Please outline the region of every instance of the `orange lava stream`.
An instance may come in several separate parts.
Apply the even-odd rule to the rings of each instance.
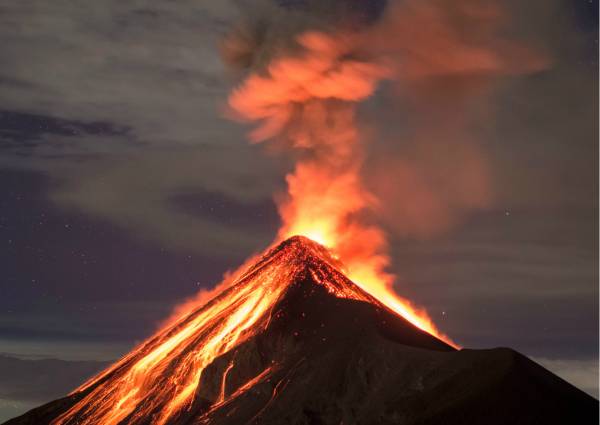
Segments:
[[[82,391],[91,386],[97,385],[91,392],[72,408],[52,423],[59,425],[73,423],[114,425],[127,418],[128,422],[135,423],[135,418],[152,417],[155,424],[164,424],[177,412],[189,404],[200,383],[203,370],[217,357],[227,352],[260,330],[259,322],[264,319],[286,286],[277,283],[291,271],[274,267],[267,273],[263,273],[260,280],[252,280],[224,293],[208,304],[171,326],[161,331],[133,353],[114,365],[100,376],[77,390]],[[103,377],[110,377],[102,382]],[[135,417],[128,417],[133,413]]]

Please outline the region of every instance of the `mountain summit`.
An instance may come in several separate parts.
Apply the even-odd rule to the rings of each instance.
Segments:
[[[405,424],[409,425],[458,424],[530,424],[597,423],[598,413],[597,401],[513,350],[502,348],[487,350],[457,350],[394,313],[343,275],[338,262],[324,247],[306,238],[297,236],[288,239],[266,253],[227,289],[203,306],[185,315],[150,338],[138,348],[63,399],[48,403],[6,423],[11,424],[316,424]]]

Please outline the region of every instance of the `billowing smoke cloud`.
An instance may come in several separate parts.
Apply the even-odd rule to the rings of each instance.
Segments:
[[[483,150],[470,133],[473,124],[483,117],[476,108],[504,76],[530,73],[543,68],[546,62],[530,49],[505,36],[509,16],[492,1],[431,1],[408,0],[389,4],[374,21],[372,15],[336,13],[336,7],[312,8],[308,2],[303,11],[279,9],[242,23],[223,42],[225,59],[248,74],[230,96],[229,105],[235,118],[255,124],[249,136],[252,142],[272,141],[273,148],[292,154],[296,167],[287,177],[288,193],[277,198],[283,223],[279,238],[301,233],[329,246],[343,261],[351,278],[408,316],[414,315],[419,325],[430,330],[434,328],[425,316],[415,312],[406,300],[398,300],[391,289],[392,277],[385,272],[388,262],[386,237],[381,226],[383,222],[403,236],[427,237],[448,228],[467,211],[488,206],[491,201],[490,177]],[[386,117],[386,122],[403,121],[407,126],[394,133],[400,140],[386,140],[388,147],[374,153],[370,148],[373,138],[379,137],[373,123],[371,136],[364,135],[357,117],[358,105],[373,95],[382,84],[389,89],[381,95],[398,115]]]
[[[423,329],[439,334],[427,316],[396,295],[392,289],[393,277],[386,272],[389,260],[382,222],[404,235],[427,236],[449,227],[466,210],[485,207],[490,201],[489,175],[481,149],[469,138],[470,106],[488,91],[500,76],[531,72],[543,67],[543,62],[525,48],[500,36],[506,16],[492,2],[408,0],[390,4],[379,19],[345,19],[331,6],[328,14],[311,14],[310,1],[303,12],[270,11],[260,18],[255,15],[235,29],[223,43],[224,56],[229,63],[247,72],[245,79],[231,94],[228,105],[236,118],[256,124],[249,137],[252,142],[274,141],[273,146],[291,154],[295,160],[295,169],[287,175],[288,192],[277,199],[283,223],[278,238],[301,234],[323,243],[342,259],[350,278]],[[357,118],[358,105],[374,94],[382,81],[389,80],[395,97],[403,101],[412,120],[411,130],[400,143],[409,146],[404,153],[374,160],[376,167],[364,168],[369,138],[362,135]]]
[[[369,209],[401,235],[427,237],[447,229],[470,210],[489,207],[493,197],[493,187],[483,148],[474,131],[477,125],[490,118],[483,109],[487,98],[506,76],[526,74],[545,68],[546,60],[540,53],[510,37],[511,17],[508,11],[493,1],[441,0],[424,2],[410,0],[399,2],[365,2],[324,2],[319,6],[307,1],[302,8],[286,10],[269,3],[247,15],[247,19],[230,33],[223,43],[224,58],[237,69],[250,70],[251,75],[231,98],[230,105],[240,118],[261,124],[249,135],[252,141],[277,140],[275,147],[293,147],[301,159],[296,173],[288,178],[291,191],[298,194],[301,175],[312,174],[322,185],[326,171],[338,176],[360,174],[360,186],[367,184],[375,196],[360,195],[362,202],[354,203],[348,213]],[[391,93],[381,94],[390,107],[388,117],[374,117],[392,127],[401,123],[404,128],[394,128],[393,137],[377,134],[385,142],[363,152],[367,136],[359,140],[355,108],[357,103],[372,95],[384,79]],[[282,213],[289,216],[289,208],[284,206]]]

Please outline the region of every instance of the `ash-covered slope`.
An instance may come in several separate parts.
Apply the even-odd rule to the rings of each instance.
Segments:
[[[531,424],[598,423],[597,401],[511,349],[475,350],[456,350],[391,312],[343,276],[335,267],[335,262],[322,247],[304,238],[290,238],[268,253],[233,286],[210,303],[154,337],[98,378],[68,397],[49,403],[7,423],[12,424],[82,423],[183,424],[443,424]],[[248,302],[245,296],[258,292],[268,305],[264,310],[258,300],[254,303],[258,317],[250,323],[244,334],[204,365],[193,387],[178,375],[182,370],[195,377],[193,367],[181,367],[204,350],[198,344],[217,344],[206,333],[221,326]],[[208,311],[214,314],[209,320],[166,353],[164,362],[159,361],[146,370],[151,383],[130,373],[141,363],[148,365],[148,358],[167,342]],[[173,409],[172,399],[182,396],[181,388],[194,388],[181,409]],[[129,410],[121,413],[123,387],[130,398],[142,393]],[[221,345],[229,340],[229,334],[224,334]],[[137,379],[135,388],[127,379]],[[223,303],[223,309],[210,310]]]

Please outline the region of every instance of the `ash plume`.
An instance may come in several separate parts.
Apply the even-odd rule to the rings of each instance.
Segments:
[[[492,202],[492,185],[484,150],[470,131],[483,117],[476,108],[504,77],[538,72],[548,64],[545,58],[534,49],[510,37],[510,13],[492,1],[411,1],[380,3],[378,9],[359,7],[370,2],[304,2],[294,9],[268,2],[246,14],[246,18],[223,39],[223,58],[245,77],[228,99],[232,117],[255,125],[248,138],[253,143],[267,142],[271,150],[291,156],[296,166],[287,176],[288,192],[275,196],[283,222],[277,240],[296,234],[305,235],[328,246],[344,263],[349,277],[402,313],[413,317],[424,329],[436,329],[426,315],[392,292],[393,277],[385,271],[389,263],[385,227],[402,236],[428,237],[452,227],[469,210],[485,208]],[[409,128],[400,130],[401,140],[390,140],[390,135],[381,136],[387,143],[376,143],[378,129],[372,121],[368,123],[369,136],[359,120],[358,107],[377,92],[399,115],[386,117],[391,122],[410,116]]]

